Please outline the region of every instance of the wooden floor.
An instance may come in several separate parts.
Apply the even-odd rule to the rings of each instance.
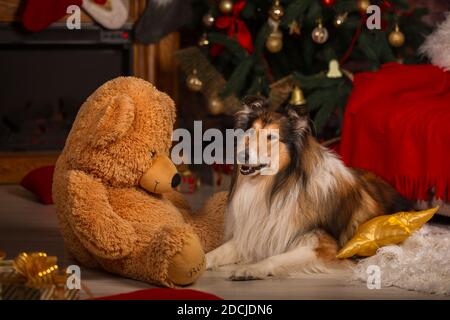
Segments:
[[[449,296],[432,295],[409,291],[393,287],[369,290],[364,282],[350,281],[348,277],[335,275],[315,275],[292,279],[276,279],[240,282],[227,281],[227,272],[215,272],[207,271],[191,288],[209,292],[226,299],[450,299]],[[60,266],[66,266],[74,263],[65,254],[62,239],[58,231],[54,206],[45,206],[36,202],[31,194],[18,185],[0,186],[0,249],[6,252],[10,258],[23,251],[44,251],[51,255],[58,256]],[[104,272],[91,270],[82,268],[82,282],[89,291],[95,297],[127,292],[152,287],[145,283],[118,277]],[[194,207],[198,207],[207,194],[211,192],[211,188],[203,186],[200,192],[187,197]],[[87,293],[83,292],[82,297],[90,297]]]

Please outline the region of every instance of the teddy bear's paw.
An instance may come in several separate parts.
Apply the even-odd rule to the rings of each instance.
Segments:
[[[228,279],[233,281],[237,281],[256,280],[264,279],[270,276],[270,274],[268,271],[261,267],[256,265],[247,265],[240,267],[233,271],[231,273]]]
[[[177,285],[187,285],[193,283],[203,273],[205,266],[205,255],[197,235],[191,235],[185,239],[185,243],[181,250],[173,257],[168,269],[168,279],[173,283]]]

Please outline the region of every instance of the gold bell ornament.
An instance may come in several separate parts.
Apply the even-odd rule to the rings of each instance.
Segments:
[[[306,103],[303,92],[300,88],[299,86],[295,86],[292,91],[291,96],[289,103],[289,104],[297,106],[305,105]]]
[[[187,76],[186,80],[186,84],[188,88],[192,91],[197,92],[201,91],[203,87],[203,83],[198,77],[196,68],[195,70],[194,68],[191,74]]]
[[[332,59],[329,63],[329,69],[326,76],[328,77],[326,78],[339,78],[343,76],[342,72],[341,72],[339,64],[337,60],[336,59]]]
[[[328,35],[328,30],[324,27],[323,26],[321,18],[320,20],[319,18],[317,27],[313,29],[311,36],[314,42],[321,44],[325,43],[328,39],[329,33]]]
[[[360,225],[354,237],[346,243],[342,249],[338,252],[336,257],[339,259],[349,258],[355,255],[362,256],[371,256],[375,254],[378,248],[384,246],[398,244],[407,239],[413,232],[417,230],[429,220],[430,220],[440,207],[436,207],[431,209],[414,212],[400,212],[395,214],[378,216]]]
[[[396,24],[395,28],[389,35],[388,40],[391,46],[395,47],[397,48],[402,46],[405,42],[405,36],[401,30],[400,29],[398,24]]]

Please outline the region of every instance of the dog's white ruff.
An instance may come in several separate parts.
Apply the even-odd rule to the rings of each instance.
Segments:
[[[401,244],[382,247],[377,251],[376,255],[361,260],[356,267],[354,271],[355,278],[366,282],[367,277],[366,269],[370,265],[376,265],[380,267],[381,271],[381,283],[382,287],[394,286],[406,289],[430,293],[443,294],[450,295],[450,227],[446,226],[426,225],[417,231]]]

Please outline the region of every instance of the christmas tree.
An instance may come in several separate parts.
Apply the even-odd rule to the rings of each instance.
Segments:
[[[215,0],[193,0],[197,27],[205,31],[199,42],[199,49],[180,52],[179,57],[182,66],[187,75],[187,86],[196,92],[202,90],[208,97],[212,113],[233,113],[238,107],[235,102],[247,95],[261,95],[269,97],[273,109],[289,98],[293,104],[303,105],[306,98],[306,110],[314,121],[317,133],[335,135],[339,132],[345,106],[352,87],[352,72],[376,70],[386,62],[420,63],[422,59],[417,52],[429,29],[422,21],[422,17],[427,13],[426,9],[411,10],[406,0]]]

